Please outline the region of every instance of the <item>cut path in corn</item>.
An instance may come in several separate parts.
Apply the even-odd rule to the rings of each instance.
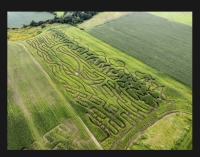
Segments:
[[[45,74],[47,78],[49,83],[51,84],[54,89],[59,95],[64,101],[65,99],[61,92],[60,92],[52,81],[48,74],[46,72],[37,61],[31,54],[31,53],[26,47],[23,43],[17,43],[19,44],[27,51],[30,57],[42,72],[44,72],[44,74]],[[66,104],[72,112],[74,114],[74,118],[75,116],[80,122],[87,132],[93,141],[97,146],[100,150],[103,150],[102,146],[100,144],[89,130],[87,126],[84,123],[79,116],[77,118],[76,113],[76,112],[71,106],[69,103],[66,103]]]

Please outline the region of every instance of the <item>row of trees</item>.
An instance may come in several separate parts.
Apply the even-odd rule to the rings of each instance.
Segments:
[[[40,26],[40,24],[43,29],[46,26],[43,24],[50,23],[48,24],[57,23],[65,23],[73,25],[75,25],[79,23],[81,23],[85,20],[87,20],[91,18],[96,14],[99,12],[93,11],[78,11],[64,12],[63,16],[59,17],[57,17],[56,13],[52,11],[48,11],[53,14],[54,14],[54,18],[49,20],[36,22],[33,19],[29,25],[31,26]],[[24,23],[23,27],[27,27],[28,25],[25,25]]]

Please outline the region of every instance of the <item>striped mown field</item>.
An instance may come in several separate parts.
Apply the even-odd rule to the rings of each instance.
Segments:
[[[42,150],[51,149],[98,149],[98,148],[91,139],[77,115],[66,99],[58,89],[55,84],[48,75],[23,44],[16,42],[8,42],[8,101],[7,99],[8,104],[7,108],[8,112],[8,150],[33,149],[44,149]]]
[[[95,26],[91,28],[86,30],[87,32],[103,41],[108,43],[113,46],[136,58],[140,60],[146,64],[157,69],[158,73],[166,73],[175,79],[191,87],[192,87],[192,27],[181,23],[173,22],[174,21],[169,22],[167,19],[144,12],[139,12],[137,13],[133,13],[123,16],[117,19],[108,21],[101,25]]]
[[[192,19],[193,21],[192,16],[192,12],[148,12],[148,13],[161,17],[168,19],[169,21],[173,21],[178,22],[184,24],[188,24],[186,25],[192,26]]]

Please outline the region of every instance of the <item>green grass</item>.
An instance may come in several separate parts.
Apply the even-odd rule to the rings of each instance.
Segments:
[[[192,124],[189,129],[187,128],[183,128],[187,130],[187,134],[185,135],[183,139],[181,139],[176,147],[176,149],[183,150],[192,150],[192,136],[193,138],[192,133]]]
[[[32,37],[37,36],[39,32],[40,32],[46,29],[47,28],[43,28],[42,30],[41,26],[36,26],[32,27],[30,26],[25,27],[27,28],[23,28],[13,29],[15,30],[11,29],[8,29],[7,31],[7,35],[9,39],[9,41],[14,41],[18,40],[18,41],[26,39]],[[56,23],[52,24],[45,24],[46,27],[47,25],[47,27],[52,25],[56,25]]]
[[[28,50],[27,53],[23,47],[15,42],[8,42],[8,101],[11,103],[18,103],[16,111],[8,106],[9,113],[16,113],[18,109],[23,113],[26,121],[23,125],[28,125],[24,129],[28,139],[33,139],[19,145],[19,142],[12,142],[14,134],[14,130],[9,130],[9,149],[18,149],[22,146],[31,149],[99,149],[92,141],[80,121],[79,117],[104,149],[127,149],[133,139],[139,135],[138,132],[143,131],[158,120],[163,116],[171,112],[181,112],[192,113],[192,89],[177,81],[164,73],[157,73],[157,70],[145,64],[139,60],[106,43],[75,27],[65,24],[45,28],[42,33],[35,37],[24,40],[22,42]],[[67,140],[63,140],[64,132],[58,134],[58,129],[62,124],[71,128],[70,135],[71,139]],[[80,140],[83,145],[81,146],[77,143],[72,143],[74,139]],[[61,141],[67,148],[62,145],[56,145]],[[85,141],[90,139],[91,144],[87,144]],[[131,95],[135,95],[139,98],[137,100]],[[80,134],[77,133],[76,128],[80,129]],[[134,93],[129,94],[129,88]],[[192,139],[189,134],[185,137]],[[15,130],[24,130],[21,127]],[[150,146],[146,146],[141,149],[146,149]],[[17,140],[20,141],[21,134]],[[107,63],[102,65],[103,61]],[[8,123],[12,124],[10,119]],[[157,132],[161,128],[157,128]],[[47,135],[48,139],[44,139]],[[49,142],[45,143],[49,138]],[[69,120],[70,116],[72,121]],[[48,78],[45,73],[49,76]]]
[[[116,19],[124,15],[131,13],[132,12],[114,12],[108,11],[110,12],[100,12],[91,18],[92,19],[87,20],[80,24],[78,24],[78,27],[81,28],[88,29],[95,26],[105,23],[107,21],[111,20]]]
[[[58,11],[54,12],[56,13],[57,17],[59,17],[63,16],[64,12]]]
[[[61,92],[57,89],[56,85],[52,82],[51,78],[48,77],[29,52],[26,51],[19,43],[13,42],[8,42],[8,105],[8,150],[18,150],[24,148],[31,149],[35,149],[32,143],[38,141],[39,143],[40,149],[48,149],[44,141],[43,135],[58,125],[64,123],[68,118],[72,118],[76,125],[78,125],[78,129],[80,132],[76,137],[80,136],[84,139],[89,139],[89,136],[83,127],[78,119],[77,115],[71,107],[68,101],[64,97]],[[91,144],[95,150],[96,148],[95,144],[92,141]]]
[[[190,26],[192,26],[192,12],[148,12],[148,13],[161,17],[168,19],[171,23],[172,20],[172,22],[176,21],[174,22],[178,22],[189,25]]]
[[[175,22],[169,22],[167,19],[160,17],[144,12],[140,12],[136,13],[132,13],[121,17],[117,19],[108,21],[104,24],[92,27],[86,30],[88,33],[111,45],[132,56],[140,60],[146,64],[157,69],[158,74],[166,73],[175,79],[191,87],[192,87],[192,27],[181,23]]]
[[[50,30],[46,29],[39,35],[35,38],[31,38],[22,42],[34,57],[48,74],[55,85],[56,91],[59,90],[66,99],[68,99],[75,112],[87,126],[91,132],[101,144],[104,149],[127,149],[132,139],[136,136],[138,131],[144,130],[148,128],[148,124],[158,120],[165,113],[179,111],[186,112],[191,114],[192,92],[191,88],[184,85],[163,73],[157,73],[157,70],[151,67],[104,42],[75,27],[63,24],[54,27]],[[139,88],[141,91],[148,87],[152,95],[141,96],[140,100],[135,99],[126,91],[129,87],[128,83],[131,83],[131,78],[133,82],[140,82],[141,86],[131,85],[135,88]],[[51,112],[46,113],[45,111],[41,113],[40,121],[46,121],[52,116]],[[107,62],[107,66],[111,67],[113,71],[109,73],[107,69],[99,66],[103,60]],[[152,105],[155,100],[159,102],[158,108],[149,114],[148,111],[156,106]],[[45,124],[44,128],[39,131],[43,133],[49,127],[53,126],[53,122]],[[120,89],[118,82],[124,83]],[[52,111],[55,114],[62,110]],[[37,112],[43,109],[38,107]],[[162,100],[156,100],[158,96]],[[138,114],[134,111],[140,110]],[[43,114],[49,117],[42,117]],[[144,115],[144,120],[140,117]],[[95,60],[101,57],[101,60]],[[157,128],[158,131],[163,129]],[[145,80],[145,84],[141,84]],[[163,92],[161,87],[164,87]],[[125,62],[123,65],[121,61]],[[171,104],[169,106],[169,100]]]
[[[147,147],[148,149],[157,150],[171,150],[173,149],[178,150],[182,149],[184,150],[188,150],[188,146],[189,148],[191,144],[192,130],[191,123],[191,115],[186,114],[182,113],[174,113],[163,118],[150,127],[133,142],[129,149],[134,150],[139,150]]]
[[[8,114],[7,131],[8,129],[7,135],[8,139],[7,137],[8,142],[7,140],[8,147],[6,148],[9,150],[19,150],[26,146],[30,147],[30,141],[33,141],[34,139],[33,134],[32,136],[31,131],[28,124],[26,120],[25,114],[17,107],[17,104],[12,102],[8,101]],[[25,128],[27,129],[24,129]]]

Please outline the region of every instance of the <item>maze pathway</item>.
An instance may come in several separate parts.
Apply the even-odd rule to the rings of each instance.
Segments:
[[[41,149],[50,150],[86,150],[84,149],[92,150],[92,140],[90,139],[85,140],[85,139],[80,138],[81,134],[81,133],[77,126],[71,118],[70,118],[65,121],[65,122],[58,125],[52,129],[47,132],[47,133],[43,135],[43,142],[39,141],[34,141],[32,144],[33,149],[38,150],[43,150]],[[22,149],[25,150],[29,150],[26,148]]]
[[[125,62],[112,58],[108,58],[105,53],[101,51],[95,52],[90,50],[89,45],[80,44],[82,39],[77,42],[76,38],[66,36],[65,33],[60,30],[51,28],[46,32],[32,39],[26,40],[27,44],[34,48],[37,55],[42,58],[45,63],[51,68],[52,73],[61,83],[66,92],[72,96],[74,102],[87,110],[85,114],[92,125],[99,127],[105,134],[105,138],[100,141],[101,143],[114,136],[117,139],[125,135],[127,131],[134,129],[140,122],[145,120],[148,115],[156,111],[159,106],[159,104],[168,99],[164,93],[164,86],[156,84],[154,79],[151,75],[136,70],[134,74],[130,73],[126,66]],[[60,124],[60,126],[56,126],[53,131],[46,133],[43,137],[45,142],[45,146],[49,149],[71,149],[56,139],[67,140],[76,136],[77,128],[69,124],[66,128],[64,124]],[[72,146],[73,149],[84,149],[79,140],[79,142],[75,140],[76,146]],[[37,148],[37,144],[33,144],[35,148]],[[113,142],[117,141],[112,138]]]

